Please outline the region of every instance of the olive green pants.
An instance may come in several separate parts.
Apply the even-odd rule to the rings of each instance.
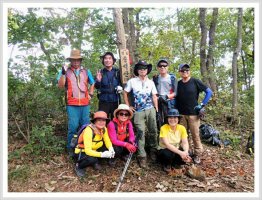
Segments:
[[[152,149],[155,150],[157,149],[157,136],[158,138],[157,129],[156,116],[156,112],[154,108],[151,108],[146,110],[134,113],[134,123],[136,130],[136,136],[138,139],[138,157],[146,157],[147,155],[146,156],[145,146],[149,147],[151,152]]]

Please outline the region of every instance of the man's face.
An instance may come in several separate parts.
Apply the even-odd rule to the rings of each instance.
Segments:
[[[107,67],[112,67],[113,65],[113,61],[114,63],[112,56],[110,55],[106,55],[104,58],[104,65]]]
[[[138,66],[138,75],[142,77],[145,77],[147,74],[148,70],[147,66]]]
[[[168,71],[168,64],[165,62],[160,62],[158,66],[157,67],[158,70],[160,74],[166,74]]]
[[[79,68],[80,68],[82,60],[83,59],[70,59],[71,66],[76,69]]]
[[[190,68],[185,67],[181,68],[181,70],[179,72],[179,73],[182,78],[188,78],[190,75]]]

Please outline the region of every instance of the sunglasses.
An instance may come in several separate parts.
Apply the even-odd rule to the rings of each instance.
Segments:
[[[130,116],[130,114],[128,113],[119,113],[120,116]]]
[[[164,66],[164,68],[168,66],[169,65],[159,65],[158,68],[163,68]]]
[[[185,72],[189,72],[191,70],[188,69],[184,69],[186,70],[180,70],[180,72],[184,73]]]

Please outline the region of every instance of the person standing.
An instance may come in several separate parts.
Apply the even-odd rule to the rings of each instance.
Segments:
[[[120,103],[120,93],[121,93],[123,89],[121,85],[120,74],[120,70],[113,66],[115,64],[116,60],[112,52],[107,52],[102,56],[101,57],[102,63],[105,67],[102,69],[97,71],[96,79],[95,83],[95,87],[98,91],[99,106],[98,110],[101,110],[107,113],[108,117],[113,120],[114,114],[113,116],[114,111],[118,106]]]
[[[203,151],[203,147],[201,141],[199,133],[200,119],[199,114],[203,108],[208,102],[212,95],[211,89],[206,86],[203,82],[198,79],[191,77],[190,72],[190,66],[187,64],[179,64],[179,73],[182,79],[178,81],[177,95],[176,99],[178,111],[182,116],[180,123],[185,126],[187,130],[190,130],[192,137],[194,148],[194,154],[193,158],[194,162],[198,164],[201,162],[200,157]],[[198,103],[199,95],[201,92],[205,92],[205,96],[201,103]]]
[[[125,103],[129,106],[132,111],[134,111],[134,124],[137,131],[136,137],[138,138],[138,154],[137,156],[138,162],[141,168],[147,168],[147,154],[145,150],[145,146],[148,146],[150,151],[149,153],[150,157],[153,161],[156,161],[157,141],[157,135],[156,112],[158,112],[157,91],[153,81],[149,79],[147,75],[152,71],[152,65],[140,60],[136,65],[135,63],[134,71],[134,75],[138,77],[133,78],[128,81],[124,90],[124,95],[123,95]],[[128,95],[131,91],[134,98],[134,107],[129,104]],[[147,134],[148,134],[147,141],[145,141],[145,135],[146,127],[148,131]]]
[[[70,67],[63,66],[59,73],[57,77],[58,83],[58,88],[65,88],[66,92],[66,102],[67,106],[66,106],[68,118],[68,124],[67,145],[67,149],[69,156],[73,156],[73,152],[70,146],[71,139],[72,139],[74,134],[76,133],[78,128],[85,124],[90,122],[89,116],[90,112],[90,108],[89,104],[92,97],[93,97],[94,87],[94,80],[92,75],[90,71],[81,66],[82,60],[81,52],[77,49],[73,49],[71,52],[70,57],[66,58],[70,61]],[[88,84],[91,86],[88,88]]]
[[[159,115],[157,120],[158,122],[158,127],[160,130],[160,128],[165,122],[165,116],[166,116],[169,109],[175,108],[175,99],[177,91],[177,80],[175,75],[168,72],[169,62],[165,59],[160,59],[157,64],[157,69],[159,73],[158,75],[153,76],[153,80],[155,84],[158,94],[158,103]]]

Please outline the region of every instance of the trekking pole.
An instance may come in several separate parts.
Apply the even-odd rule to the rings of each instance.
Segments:
[[[123,180],[128,167],[132,158],[133,153],[130,153],[129,155],[126,163],[123,171],[118,184],[117,188],[115,192],[118,192],[119,189]]]

